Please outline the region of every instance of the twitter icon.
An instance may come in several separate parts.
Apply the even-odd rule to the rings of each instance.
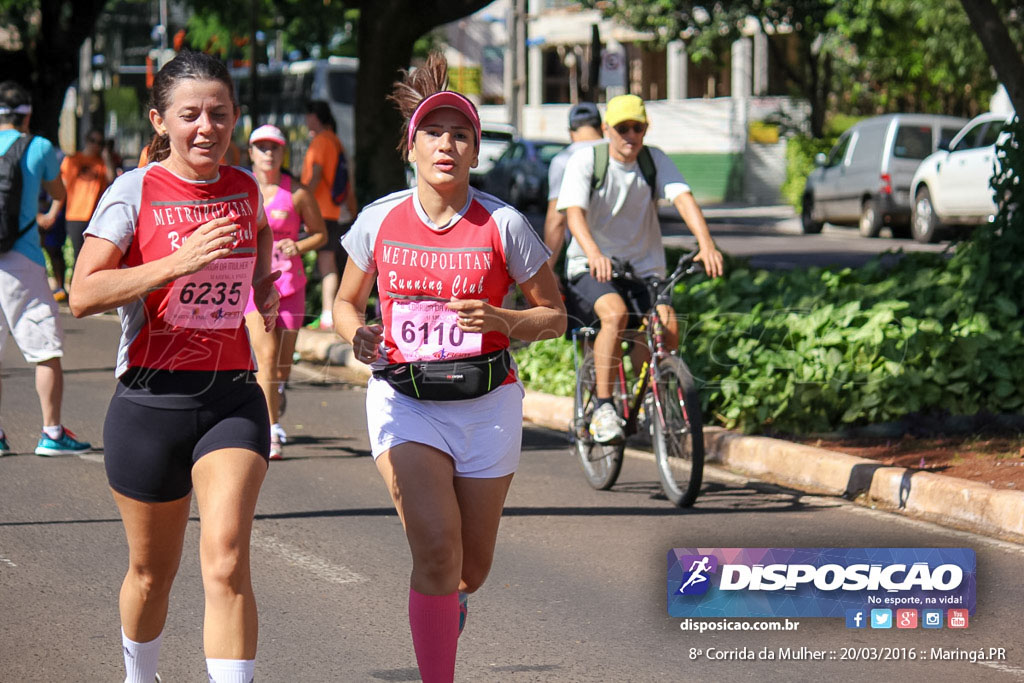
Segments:
[[[871,627],[875,629],[892,629],[892,611],[889,609],[871,609]]]

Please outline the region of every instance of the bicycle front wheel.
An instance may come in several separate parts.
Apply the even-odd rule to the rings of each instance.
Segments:
[[[605,444],[596,443],[588,430],[592,415],[596,407],[596,385],[594,359],[592,354],[588,349],[578,370],[574,402],[573,431],[574,448],[590,486],[598,490],[607,490],[615,484],[621,470],[625,446],[625,442]],[[616,399],[616,409],[620,408]]]
[[[701,488],[704,459],[704,443],[699,398],[692,376],[684,362],[679,357],[669,356],[658,361],[658,381],[652,386],[654,409],[650,419],[652,441],[662,488],[667,498],[678,507],[688,507],[694,503]]]

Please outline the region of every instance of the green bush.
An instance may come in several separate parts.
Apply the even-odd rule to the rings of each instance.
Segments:
[[[799,215],[802,208],[802,199],[807,177],[814,169],[814,157],[819,153],[828,153],[840,135],[864,117],[836,115],[829,120],[823,137],[819,139],[802,134],[796,134],[787,139],[786,156],[786,177],[779,191],[786,202],[793,206]]]
[[[802,208],[802,198],[804,191],[807,177],[814,169],[814,156],[819,153],[827,153],[835,142],[835,138],[829,137],[822,139],[816,139],[802,134],[798,134],[788,138],[786,146],[786,177],[780,188],[780,192],[783,198],[788,204],[792,205],[799,215]]]
[[[1024,290],[1024,185],[1011,169],[1024,169],[1024,128],[1019,121],[1012,127],[1014,134],[998,152],[1002,169],[993,182],[1001,207],[995,223],[980,228],[952,254],[906,254],[890,267],[880,258],[857,270],[815,268],[778,272],[751,269],[740,262],[732,263],[725,278],[685,282],[676,289],[674,304],[680,316],[681,352],[700,384],[704,408],[711,421],[746,431],[815,432],[851,425],[891,421],[916,414],[943,413],[963,415],[1024,412],[1024,322],[1020,292]],[[534,345],[516,354],[528,386],[552,393],[572,395],[571,347],[567,341],[557,340]]]

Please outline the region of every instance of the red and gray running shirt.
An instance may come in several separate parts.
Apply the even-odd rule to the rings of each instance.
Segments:
[[[103,193],[85,234],[109,240],[123,252],[122,267],[133,267],[163,258],[175,252],[198,227],[216,218],[235,215],[240,226],[231,255],[214,261],[196,273],[178,279],[119,309],[122,331],[115,374],[120,377],[129,367],[187,371],[248,370],[255,368],[243,314],[250,291],[257,246],[256,233],[261,222],[262,201],[257,182],[249,172],[231,166],[220,166],[218,178],[207,181],[189,181],[173,174],[156,162],[122,175]]]
[[[456,315],[444,305],[452,299],[480,299],[498,308],[514,285],[532,279],[551,254],[532,227],[518,211],[490,195],[471,189],[466,206],[444,226],[437,226],[427,217],[413,189],[395,193],[366,206],[341,242],[355,265],[365,272],[376,273],[382,313],[386,363],[453,359],[489,353],[508,347],[510,339],[500,332],[464,333],[456,327]],[[513,374],[507,381],[516,381]]]

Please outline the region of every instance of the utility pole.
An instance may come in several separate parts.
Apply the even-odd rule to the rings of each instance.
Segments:
[[[260,120],[259,101],[259,82],[257,60],[258,7],[258,0],[251,0],[250,27],[250,94],[249,111],[253,129],[257,127]]]
[[[160,48],[162,53],[168,48],[168,13],[167,0],[159,0],[159,17],[161,29],[160,38]]]
[[[514,0],[507,21],[507,39],[505,73],[505,85],[507,117],[510,124],[519,130],[522,122],[522,113],[525,105],[526,91],[526,0]]]
[[[80,52],[78,92],[78,104],[81,109],[80,121],[77,139],[76,151],[84,149],[87,135],[93,127],[92,116],[93,99],[92,86],[92,38],[86,38],[81,45]]]

